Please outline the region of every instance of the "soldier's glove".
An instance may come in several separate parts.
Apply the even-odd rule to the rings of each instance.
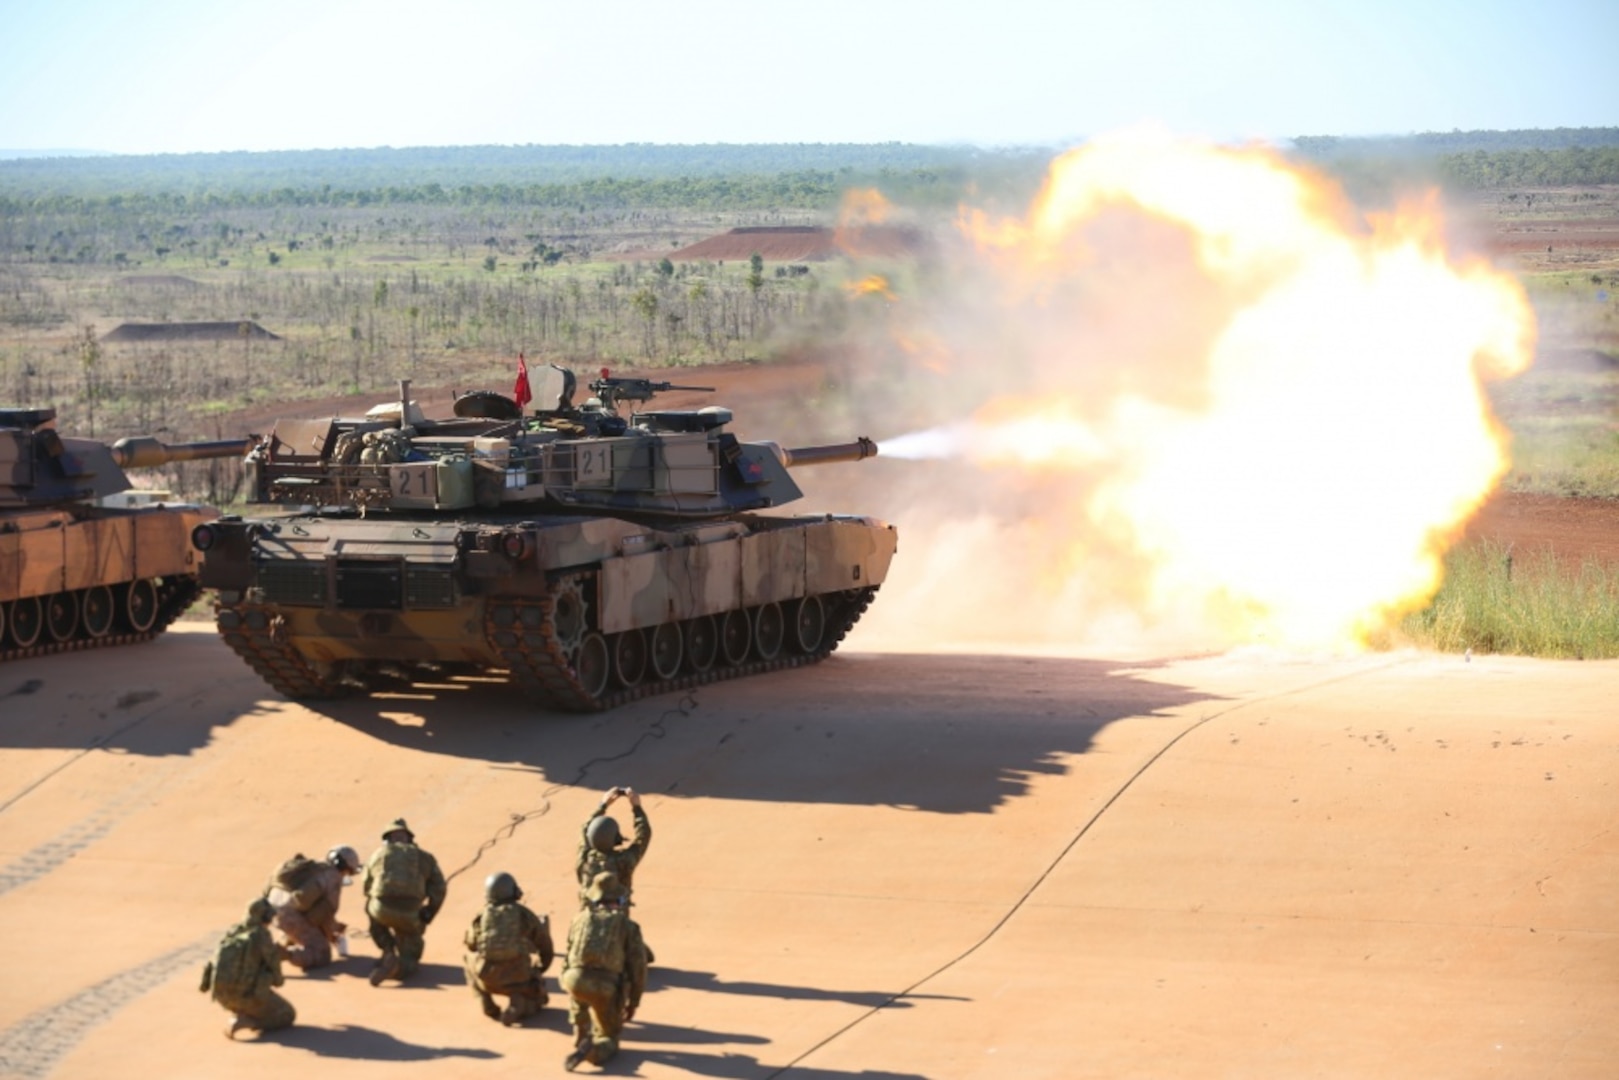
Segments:
[[[421,920],[424,927],[430,925],[437,913],[437,909],[431,908],[425,908],[421,914]]]
[[[204,967],[199,990],[205,993],[211,991],[214,971],[213,961],[209,961]]]

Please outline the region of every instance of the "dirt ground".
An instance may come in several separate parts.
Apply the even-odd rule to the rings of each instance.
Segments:
[[[20,662],[0,673],[0,903],[8,945],[0,980],[0,1076],[37,1077],[559,1076],[568,1041],[559,1007],[517,1029],[488,1022],[462,984],[459,935],[479,908],[484,876],[507,869],[559,932],[573,910],[571,866],[579,829],[603,788],[628,783],[642,791],[656,831],[637,883],[637,915],[657,953],[649,991],[610,1075],[735,1078],[1176,1077],[1609,1077],[1619,1054],[1619,907],[1617,665],[1403,654],[1331,659],[1251,653],[1164,663],[862,653],[857,639],[823,665],[636,704],[605,716],[539,715],[496,683],[454,682],[408,694],[306,708],[272,696],[203,623],[186,623],[150,645]],[[403,815],[451,876],[449,902],[430,930],[423,971],[407,985],[368,986],[374,945],[356,933],[353,958],[284,985],[300,1016],[292,1031],[233,1043],[222,1035],[228,1016],[195,989],[211,945],[286,856],[348,842],[366,854],[393,816]],[[352,889],[342,915],[364,926]]]

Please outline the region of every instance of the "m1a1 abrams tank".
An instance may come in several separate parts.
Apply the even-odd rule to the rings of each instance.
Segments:
[[[247,439],[168,446],[148,437],[121,440],[111,447],[95,440],[61,437],[53,427],[54,409],[0,409],[0,661],[92,646],[133,643],[155,637],[196,598],[198,558],[187,539],[191,529],[215,515],[211,510],[185,505],[110,506],[114,497],[132,487],[124,468],[155,466],[174,461],[240,456],[251,443]]]
[[[743,443],[724,429],[733,416],[723,407],[620,413],[620,406],[668,390],[708,390],[606,375],[589,384],[594,397],[576,408],[574,373],[554,366],[545,371],[531,414],[503,395],[482,391],[457,399],[453,418],[425,418],[401,383],[400,399],[361,418],[280,422],[246,457],[255,501],[299,508],[289,513],[221,517],[194,530],[194,544],[205,553],[201,580],[218,593],[217,622],[223,637],[271,686],[293,699],[320,699],[460,673],[500,670],[544,707],[569,711],[603,710],[651,693],[820,661],[831,652],[863,613],[886,576],[897,542],[894,528],[862,516],[764,514],[801,497],[789,467],[868,458],[878,452],[871,440],[790,450],[767,443]]]

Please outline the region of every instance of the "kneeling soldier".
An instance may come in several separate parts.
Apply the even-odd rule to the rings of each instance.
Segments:
[[[272,905],[261,897],[250,904],[244,921],[231,929],[217,946],[213,959],[205,966],[200,988],[235,1016],[225,1035],[232,1039],[242,1028],[269,1031],[292,1026],[296,1015],[293,1005],[271,988],[283,985],[280,948],[275,943],[268,927],[274,915]]]
[[[523,1019],[538,1012],[548,1001],[542,974],[554,960],[554,947],[547,920],[519,902],[523,893],[510,873],[500,872],[486,879],[486,907],[475,916],[464,937],[466,978],[471,989],[480,997],[484,1014],[509,1026],[521,1023]],[[493,994],[505,995],[510,999],[503,1012],[494,1000]],[[538,964],[531,958],[537,953]]]
[[[575,1049],[565,1060],[565,1068],[571,1072],[584,1060],[602,1066],[616,1054],[623,1025],[634,1016],[645,987],[647,968],[646,953],[639,926],[629,918],[629,895],[615,874],[597,874],[584,894],[587,906],[574,917],[568,936],[566,967],[559,981],[571,998],[569,1016],[575,1036]]]

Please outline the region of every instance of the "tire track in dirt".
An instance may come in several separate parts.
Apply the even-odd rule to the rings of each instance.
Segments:
[[[155,772],[122,789],[118,795],[88,817],[70,826],[51,840],[37,846],[0,869],[0,896],[47,875],[101,839],[133,812],[152,802],[152,796],[168,777],[169,769],[159,767]]]
[[[109,1019],[119,1009],[162,984],[187,967],[199,967],[212,956],[218,933],[168,951],[142,964],[116,974],[64,1000],[32,1013],[0,1033],[0,1077],[33,1080],[47,1076],[66,1055],[76,1048],[92,1028]]]

